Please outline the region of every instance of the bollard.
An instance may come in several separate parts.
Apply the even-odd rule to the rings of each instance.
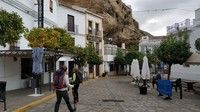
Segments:
[[[6,111],[6,81],[0,81],[0,102],[3,102],[4,104],[4,111]]]

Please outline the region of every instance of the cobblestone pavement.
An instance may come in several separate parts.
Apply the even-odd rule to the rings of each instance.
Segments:
[[[103,79],[97,79],[86,83],[80,86],[80,101],[77,106],[77,112],[200,112],[200,95],[195,94],[191,92],[183,92],[183,100],[179,99],[179,93],[177,93],[173,92],[173,95],[172,100],[164,100],[164,97],[158,97],[155,89],[151,88],[148,90],[148,94],[146,95],[141,95],[140,96],[138,87],[130,83],[131,79],[131,77],[127,76],[118,76],[114,77],[107,77]],[[30,112],[53,112],[54,108],[55,101],[56,99],[55,98],[50,101],[37,107],[33,108]],[[64,100],[60,106],[60,112],[64,112],[68,111],[66,104],[65,105]],[[101,100],[105,99],[124,100],[124,102],[104,102]],[[70,97],[72,101],[72,96],[70,93]]]

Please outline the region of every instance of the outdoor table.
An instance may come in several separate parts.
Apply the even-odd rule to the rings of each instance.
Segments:
[[[184,81],[184,83],[187,83],[187,89],[186,90],[190,91],[191,90],[195,91],[194,87],[193,89],[193,84],[198,83],[195,81]]]

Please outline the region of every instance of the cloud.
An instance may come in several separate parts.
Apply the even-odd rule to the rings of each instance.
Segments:
[[[147,31],[152,34],[155,35],[165,35],[166,33],[166,26],[168,26],[173,24],[176,22],[180,22],[186,19],[187,18],[193,19],[194,17],[194,10],[197,10],[195,9],[200,8],[200,0],[121,0],[125,3],[132,6],[133,14],[133,18],[137,20],[141,29]],[[158,9],[167,9],[170,8],[175,8],[177,9],[169,10],[155,10]],[[145,11],[143,12],[136,12],[138,11]]]

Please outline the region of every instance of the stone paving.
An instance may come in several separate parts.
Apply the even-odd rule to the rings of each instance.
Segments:
[[[93,80],[88,82],[81,85],[79,90],[80,94],[80,101],[77,106],[77,112],[200,112],[200,95],[195,94],[191,92],[183,92],[183,99],[179,99],[179,93],[177,93],[173,92],[172,100],[164,100],[164,97],[158,97],[157,94],[156,89],[150,88],[149,87],[148,94],[146,95],[141,95],[140,96],[138,87],[130,83],[131,79],[131,77],[127,76],[118,76],[114,77],[108,77],[100,79]],[[31,110],[28,111],[30,112],[53,112],[54,108],[55,101],[56,99],[55,98],[50,101],[46,103],[34,108]],[[63,101],[60,106],[60,112],[64,112],[68,111],[66,104]],[[101,100],[105,99],[124,100],[124,102],[104,102]],[[72,99],[71,90],[70,92],[70,97],[72,101]]]

